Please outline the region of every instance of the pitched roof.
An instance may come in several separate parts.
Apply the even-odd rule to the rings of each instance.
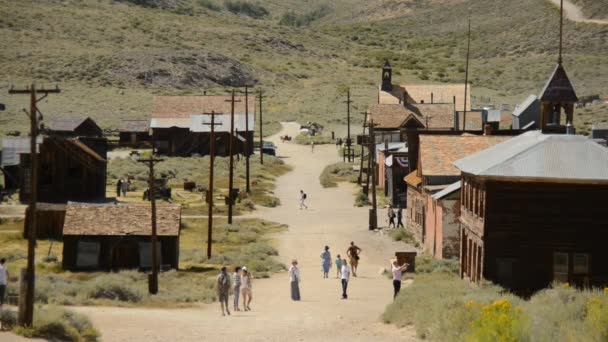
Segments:
[[[426,127],[427,122],[430,129],[453,129],[454,112],[452,104],[416,104],[412,105],[390,104],[376,104],[369,107],[369,112],[368,121],[373,121],[377,128],[396,129],[403,127],[408,120],[413,120],[421,127]]]
[[[480,152],[469,156],[455,162],[454,165],[463,172],[481,176],[565,180],[580,182],[608,182],[608,149],[583,136],[575,135],[551,135],[543,134],[539,131],[530,131]]]
[[[397,85],[393,85],[391,91],[385,91],[380,88],[378,95],[378,104],[404,104],[404,99],[405,89],[401,86]]]
[[[122,236],[126,235],[143,236],[151,235],[151,209],[149,204],[94,204],[69,202],[66,207],[66,212],[63,230],[63,235],[116,236]],[[157,236],[180,236],[181,205],[157,205]]]
[[[463,110],[465,95],[464,97],[465,89],[464,83],[462,84],[406,84],[400,86],[406,89],[408,99],[420,104],[423,100],[426,103],[448,103],[453,104],[454,100],[454,96],[456,96],[456,109],[460,111]],[[467,111],[471,110],[470,91],[470,85],[469,83],[467,94]],[[431,93],[433,98],[431,102]]]
[[[67,140],[67,141],[69,145],[70,144],[81,150],[88,155],[93,158],[99,161],[104,161],[106,160],[102,157],[96,152],[85,144],[79,140],[73,139]]]
[[[535,95],[529,95],[521,104],[517,105],[513,113],[513,115],[518,117],[523,113],[529,108],[532,106],[535,106],[535,110],[540,114],[540,102],[538,101],[538,97]]]
[[[0,166],[12,166],[20,164],[20,154],[30,154],[30,137],[27,138],[6,138],[2,139],[2,149]],[[38,135],[37,140],[37,144],[42,143],[43,137]],[[39,145],[37,148],[39,152]]]
[[[460,171],[453,165],[454,162],[467,156],[476,153],[494,145],[509,139],[511,137],[499,136],[485,136],[463,135],[458,136],[440,135],[426,135],[422,134],[420,137],[420,145],[419,149],[420,157],[419,165],[423,176],[456,176],[460,175]]]
[[[573,103],[578,101],[578,98],[572,85],[562,65],[563,64],[558,64],[547,82],[541,91],[539,97],[541,101],[556,102],[566,102]]]
[[[51,119],[47,127],[49,129],[53,131],[60,132],[73,132],[86,122],[93,126],[95,130],[102,131],[100,127],[90,118],[86,117],[82,118],[57,118]]]
[[[146,119],[127,119],[120,122],[119,132],[140,132],[144,133],[149,131],[150,127],[150,120]]]
[[[189,119],[192,114],[201,114],[213,112],[227,114],[231,114],[231,107],[230,96],[208,96],[155,96],[153,104],[152,119],[163,119],[167,118],[174,119]],[[235,113],[240,114],[245,114],[245,96],[235,96]],[[250,114],[255,112],[255,96],[249,96],[248,101],[248,109]]]

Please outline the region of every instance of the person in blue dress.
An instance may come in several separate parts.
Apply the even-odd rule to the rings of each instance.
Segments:
[[[321,255],[323,274],[323,278],[328,278],[329,269],[330,269],[332,262],[331,255],[329,251],[329,247],[325,246],[324,250]]]

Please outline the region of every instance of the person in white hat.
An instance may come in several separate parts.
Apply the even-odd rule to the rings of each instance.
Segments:
[[[246,266],[242,268],[241,287],[241,292],[243,296],[243,304],[245,311],[251,311],[250,304],[252,300],[252,279],[253,277]]]

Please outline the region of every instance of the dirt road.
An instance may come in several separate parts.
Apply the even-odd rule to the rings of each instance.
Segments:
[[[335,145],[316,146],[313,154],[309,146],[277,142],[276,135],[273,139],[278,146],[279,154],[288,163],[294,166],[294,170],[278,179],[276,193],[283,204],[277,208],[258,210],[257,215],[268,220],[289,224],[289,230],[275,237],[281,261],[288,265],[292,258],[298,258],[302,272],[302,302],[291,302],[289,295],[289,283],[286,273],[276,274],[270,279],[261,279],[254,282],[253,312],[240,312],[228,317],[220,317],[219,304],[205,305],[200,308],[167,310],[163,309],[133,309],[85,307],[76,309],[88,315],[103,334],[103,341],[350,341],[402,341],[415,340],[413,330],[397,328],[379,323],[379,316],[392,298],[392,287],[389,279],[379,274],[380,267],[388,267],[388,260],[396,250],[404,250],[403,244],[391,241],[388,236],[367,231],[367,208],[353,208],[354,185],[344,185],[338,188],[323,189],[317,179],[325,165],[338,161]],[[330,245],[333,258],[337,254],[344,255],[348,244],[352,239],[363,249],[359,277],[351,280],[348,300],[340,300],[341,289],[333,268],[331,279],[322,279],[319,256],[324,245]],[[309,210],[300,210],[298,201],[300,188],[308,194]],[[286,123],[281,133],[296,136],[298,124]]]
[[[593,19],[589,19],[584,15],[582,11],[579,7],[568,0],[564,0],[564,9],[565,17],[572,21],[577,22],[589,23],[600,24],[608,24],[608,20]],[[560,0],[548,0],[552,3],[559,7],[560,5]]]

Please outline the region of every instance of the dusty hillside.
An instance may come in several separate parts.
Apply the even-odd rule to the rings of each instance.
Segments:
[[[530,93],[539,91],[555,63],[557,36],[557,10],[545,1],[514,0],[504,1],[483,0],[461,1],[431,0],[307,0],[265,0],[254,2],[235,0],[31,0],[17,1],[0,0],[0,87],[0,102],[7,103],[7,111],[0,113],[0,133],[15,129],[25,130],[27,120],[20,109],[28,103],[25,98],[5,95],[9,84],[22,85],[35,80],[47,85],[58,83],[65,91],[44,101],[41,108],[47,117],[89,115],[106,127],[116,127],[120,119],[126,117],[147,117],[153,94],[177,94],[224,93],[224,88],[252,83],[268,92],[266,120],[270,134],[280,119],[319,120],[333,128],[340,127],[346,122],[342,91],[350,86],[354,94],[354,113],[360,112],[374,99],[380,64],[388,57],[394,63],[397,82],[461,82],[464,78],[464,60],[467,10],[470,6],[473,21],[472,70],[474,104],[514,104]],[[566,22],[565,65],[580,95],[608,94],[608,27]]]
[[[574,0],[573,2],[581,7],[581,9],[586,16],[593,19],[608,19],[608,0]]]

